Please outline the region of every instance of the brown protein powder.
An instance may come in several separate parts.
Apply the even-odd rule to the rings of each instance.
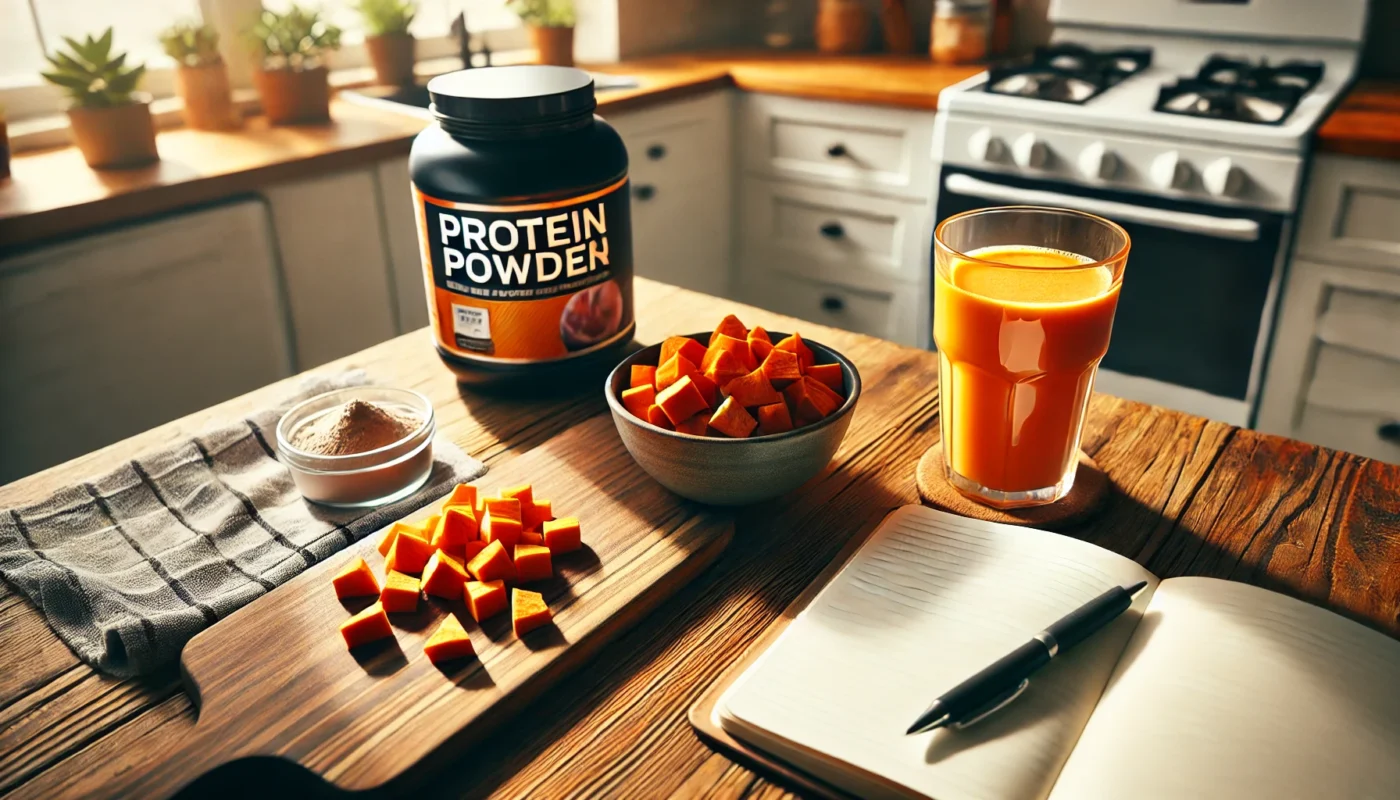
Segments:
[[[594,83],[587,73],[573,68],[529,65],[465,70],[436,77],[427,84],[437,122],[415,137],[410,162],[431,322],[438,354],[461,382],[476,384],[552,381],[605,370],[613,365],[633,335],[632,250],[626,149],[617,133],[595,114]]]
[[[295,430],[291,438],[292,445],[302,451],[318,455],[339,456],[364,453],[394,444],[412,434],[424,423],[417,415],[357,399],[325,412]]]

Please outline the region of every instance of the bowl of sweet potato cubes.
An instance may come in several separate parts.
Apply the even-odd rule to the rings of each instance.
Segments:
[[[605,384],[607,400],[622,441],[639,465],[661,484],[682,497],[713,505],[746,505],[788,493],[820,472],[830,460],[845,434],[861,390],[860,374],[847,358],[827,347],[794,334],[768,332],[759,326],[749,330],[733,315],[726,316],[713,332],[670,337],[628,357],[613,370]]]

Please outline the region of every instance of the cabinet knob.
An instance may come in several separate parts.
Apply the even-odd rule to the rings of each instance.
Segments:
[[[638,200],[645,201],[652,199],[656,194],[656,188],[652,185],[646,184],[636,186],[633,193]]]
[[[821,303],[821,307],[824,311],[833,312],[841,312],[844,308],[844,301],[840,296],[828,295],[822,298]]]
[[[841,224],[835,221],[831,221],[822,224],[819,228],[820,233],[825,237],[833,239],[844,237],[844,230]]]
[[[1384,423],[1379,426],[1377,430],[1377,436],[1384,441],[1396,444],[1400,444],[1400,421],[1396,421],[1392,420]]]
[[[667,151],[664,145],[660,144],[651,144],[646,150],[647,157],[652,160],[659,160],[665,157]]]
[[[838,143],[830,145],[827,149],[827,155],[831,158],[841,158],[847,155],[847,150],[843,144]]]

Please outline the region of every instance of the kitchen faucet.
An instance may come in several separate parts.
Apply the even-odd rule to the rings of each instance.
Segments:
[[[473,60],[474,53],[471,47],[471,34],[467,26],[465,12],[461,11],[451,23],[451,34],[457,39],[459,56],[463,64],[463,69],[470,69],[474,67]],[[480,51],[484,57],[484,66],[491,67],[491,51],[488,46],[483,40]]]

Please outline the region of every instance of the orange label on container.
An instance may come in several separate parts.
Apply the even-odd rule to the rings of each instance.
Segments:
[[[609,345],[630,331],[633,319],[632,292],[632,250],[626,177],[606,188],[561,201],[515,205],[486,205],[457,203],[427,196],[414,187],[415,203],[431,322],[439,347],[457,357],[495,361],[546,361],[576,356]]]

